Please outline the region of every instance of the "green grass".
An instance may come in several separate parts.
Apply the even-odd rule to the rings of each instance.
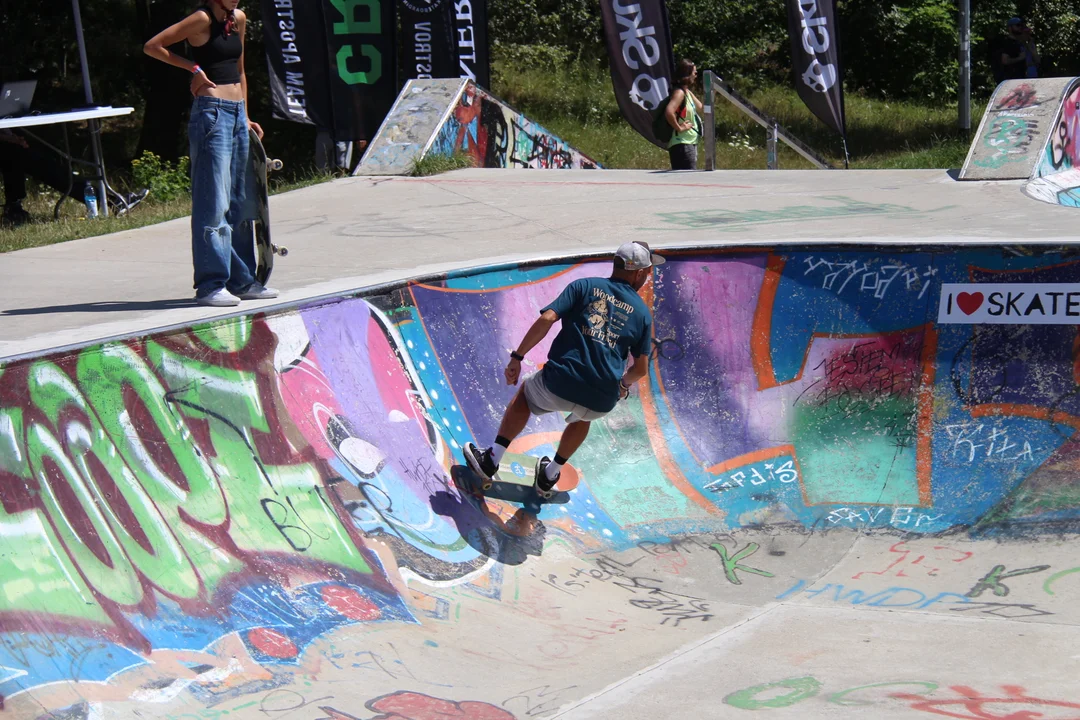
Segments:
[[[143,227],[190,215],[191,205],[190,197],[184,196],[164,202],[155,200],[152,196],[123,217],[96,218],[92,220],[85,218],[85,208],[81,203],[68,199],[61,205],[60,219],[53,221],[53,210],[59,195],[51,190],[31,190],[23,206],[34,218],[35,222],[15,228],[0,227],[0,253],[36,247]],[[271,195],[329,181],[333,176],[314,172],[286,181],[271,180],[270,187]]]
[[[409,174],[415,177],[429,176],[460,169],[470,168],[476,166],[472,156],[462,152],[455,152],[451,154],[429,154],[413,161]]]
[[[668,169],[668,153],[643,140],[621,119],[606,67],[573,61],[564,56],[546,55],[497,45],[492,84],[494,93],[607,168]],[[851,167],[865,169],[959,168],[969,147],[968,132],[957,130],[955,106],[927,106],[911,102],[887,102],[849,94],[846,106]],[[32,192],[26,206],[38,222],[15,229],[0,229],[0,253],[136,228],[189,215],[189,197],[159,203],[153,196],[126,217],[86,220],[81,204],[65,202],[59,222],[51,221],[55,192]],[[840,139],[811,115],[792,88],[775,86],[751,91],[735,88],[838,167],[843,165]],[[766,165],[765,130],[718,96],[716,104],[717,169],[763,169]],[[412,167],[412,175],[431,175],[473,165],[467,154],[426,157]],[[329,176],[314,172],[288,180],[271,179],[271,192],[281,192],[327,181]],[[779,158],[780,168],[808,168],[812,165],[781,144]],[[984,105],[973,106],[972,127],[977,127]],[[699,164],[703,166],[703,153],[699,150]]]
[[[521,112],[608,168],[669,168],[667,153],[642,139],[621,119],[606,68],[582,63],[542,62],[531,56],[526,63],[517,58],[513,49],[502,48],[493,83],[494,92]],[[909,102],[887,102],[849,95],[846,100],[849,151],[852,168],[955,168],[961,166],[970,142],[967,132],[957,129],[955,106],[931,107]],[[776,86],[748,92],[743,88],[735,88],[805,143],[839,167],[844,163],[840,139],[812,115],[792,89]],[[765,130],[720,96],[715,104],[718,169],[766,167]],[[781,168],[807,168],[813,166],[785,146],[780,146],[779,159]],[[984,105],[973,106],[973,127],[977,126]]]

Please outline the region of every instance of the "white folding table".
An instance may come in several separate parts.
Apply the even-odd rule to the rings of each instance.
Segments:
[[[98,189],[97,195],[100,199],[100,212],[107,217],[109,213],[107,192],[120,197],[118,193],[109,186],[107,182],[100,138],[100,119],[125,115],[132,113],[134,108],[128,107],[99,106],[58,113],[42,114],[33,114],[12,118],[0,119],[0,130],[9,129],[19,129],[64,158],[68,162],[69,179],[72,175],[72,165],[76,163],[94,168],[95,175],[92,179],[96,182]],[[89,125],[93,162],[71,157],[66,123],[87,121]],[[42,139],[25,128],[52,124],[60,124],[64,126],[63,131],[65,149],[61,150]],[[54,210],[54,215],[58,216],[60,205],[67,196],[65,193],[58,201]]]

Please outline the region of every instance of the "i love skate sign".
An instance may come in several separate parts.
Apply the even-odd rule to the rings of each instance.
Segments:
[[[1080,325],[1080,284],[1072,283],[1001,283],[974,283],[970,284],[943,284],[940,297],[938,324],[1071,324]]]

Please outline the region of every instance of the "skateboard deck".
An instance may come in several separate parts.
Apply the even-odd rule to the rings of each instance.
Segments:
[[[280,170],[283,165],[280,160],[268,159],[264,147],[255,132],[249,129],[248,181],[247,194],[248,221],[252,222],[252,232],[255,244],[256,264],[256,280],[265,286],[272,272],[275,254],[283,256],[289,254],[287,248],[277,246],[271,241],[269,215],[267,173],[268,169]]]
[[[462,489],[477,496],[482,496],[530,505],[547,503],[564,504],[570,501],[569,492],[577,487],[579,480],[579,473],[570,464],[564,465],[552,496],[547,498],[541,495],[534,485],[534,478],[540,458],[533,456],[517,453],[506,452],[503,456],[499,469],[493,478],[489,479],[476,473],[466,464],[456,466],[452,475]]]

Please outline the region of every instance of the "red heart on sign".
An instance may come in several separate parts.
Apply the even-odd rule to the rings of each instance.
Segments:
[[[957,305],[965,314],[970,315],[980,308],[985,298],[981,292],[970,293],[962,292],[957,295],[956,299]]]

